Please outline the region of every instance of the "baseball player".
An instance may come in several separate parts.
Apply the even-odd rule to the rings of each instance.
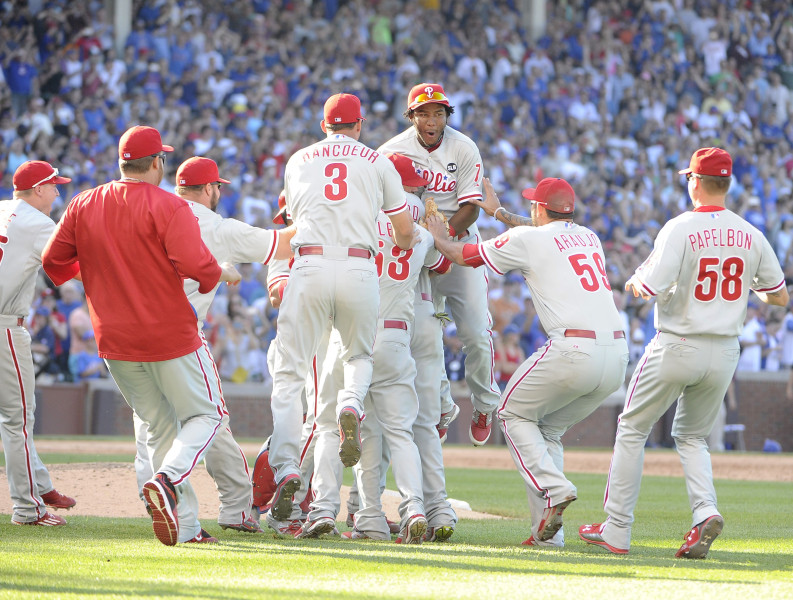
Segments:
[[[414,440],[413,427],[419,411],[419,400],[416,393],[416,365],[410,351],[413,328],[415,286],[424,267],[443,274],[451,265],[435,248],[431,235],[422,229],[419,244],[406,252],[394,246],[388,220],[383,213],[378,219],[379,252],[377,258],[381,300],[377,335],[373,352],[374,372],[364,406],[368,418],[362,424],[363,453],[355,471],[361,505],[354,518],[355,528],[343,536],[353,539],[370,539],[390,540],[390,528],[381,507],[381,467],[383,443],[387,444],[390,453],[392,470],[402,501],[400,505],[400,543],[421,543],[427,528],[423,497],[421,456]],[[415,189],[424,183],[409,158],[399,155],[390,155],[403,181]],[[411,214],[417,220],[421,213],[422,203],[415,195],[407,194]],[[428,423],[431,434],[439,449],[440,443],[435,427],[439,417],[439,409],[434,420]],[[438,391],[432,400],[440,408]],[[403,174],[400,170],[401,160],[407,163]]]
[[[163,144],[159,132],[152,127],[136,126],[125,131],[119,142],[119,165],[122,178],[81,193],[72,200],[44,250],[42,259],[45,270],[56,285],[64,281],[78,260],[99,352],[129,406],[148,426],[148,450],[155,476],[143,485],[145,500],[151,509],[155,537],[166,546],[182,542],[210,542],[214,540],[199,526],[197,497],[186,480],[195,464],[202,458],[222,424],[223,408],[218,392],[208,383],[207,374],[214,368],[196,327],[196,315],[183,290],[183,278],[196,279],[201,293],[210,293],[219,281],[238,282],[241,276],[231,265],[220,267],[202,240],[195,216],[186,201],[159,188],[164,172],[165,153],[174,149]]]
[[[254,503],[265,516],[268,526],[277,533],[284,536],[296,536],[302,533],[302,524],[306,520],[309,510],[309,503],[314,496],[311,488],[314,470],[314,449],[317,437],[315,416],[319,397],[319,381],[322,362],[327,353],[330,333],[330,320],[328,326],[321,340],[316,354],[311,362],[311,368],[301,395],[304,417],[299,446],[301,480],[307,483],[294,493],[292,511],[287,520],[276,520],[268,509],[276,488],[274,475],[269,462],[269,439],[265,442],[256,460],[253,473],[254,495]],[[288,281],[292,260],[274,261],[268,270],[267,279],[268,292],[271,303],[275,308],[279,308],[282,302]],[[279,211],[272,221],[278,224],[291,224],[291,218],[288,214],[285,204],[285,198],[283,191],[279,198]],[[268,352],[268,364],[273,371],[275,343],[271,343]]]
[[[37,454],[33,439],[35,400],[35,377],[30,334],[24,327],[24,319],[29,312],[35,291],[36,279],[41,262],[41,253],[56,225],[49,216],[54,201],[59,195],[57,185],[71,182],[70,178],[60,177],[57,169],[43,161],[27,161],[18,167],[13,176],[13,199],[0,202],[0,335],[0,436],[5,454],[6,472],[13,506],[12,523],[19,525],[58,526],[67,524],[64,518],[47,511],[47,507],[68,509],[76,504],[75,500],[55,491],[47,469]],[[70,279],[79,273],[79,265],[74,264],[63,277]]]
[[[427,220],[439,251],[459,265],[476,266],[486,264],[500,275],[514,269],[521,271],[531,291],[542,326],[548,333],[548,342],[520,365],[506,384],[497,413],[509,450],[527,488],[532,522],[531,536],[522,544],[533,546],[563,546],[562,513],[577,496],[576,488],[564,475],[561,437],[567,430],[590,414],[623,383],[629,356],[625,335],[608,279],[601,242],[592,231],[573,222],[575,195],[572,187],[564,179],[544,178],[537,186],[523,191],[523,196],[531,202],[531,228],[527,219],[509,213],[501,206],[489,180],[485,179],[486,202],[478,204],[489,214],[514,227],[496,238],[480,244],[466,244],[447,239],[445,230],[436,216]]]
[[[704,558],[723,527],[723,519],[718,511],[707,440],[737,365],[740,351],[738,339],[746,312],[750,289],[766,303],[785,307],[789,299],[782,270],[771,246],[760,231],[724,206],[731,179],[732,161],[728,152],[719,148],[701,148],[694,153],[687,168],[680,171],[688,179],[688,192],[695,209],[671,219],[659,232],[652,253],[626,283],[626,289],[645,299],[656,298],[655,325],[658,332],[646,348],[629,383],[624,410],[619,418],[615,445],[605,494],[604,509],[608,516],[604,523],[580,526],[580,538],[620,555],[629,552],[634,509],[639,497],[645,443],[654,424],[677,399],[672,432],[684,471],[694,525],[675,557]]]
[[[423,199],[432,195],[440,210],[449,220],[451,234],[466,243],[479,243],[479,236],[475,221],[480,211],[474,201],[482,199],[480,186],[483,174],[483,165],[478,149],[471,139],[446,124],[453,110],[441,84],[423,83],[410,89],[405,117],[412,126],[383,145],[379,151],[404,154],[417,164],[425,181]],[[472,393],[473,413],[469,436],[474,445],[484,445],[489,438],[492,427],[492,414],[497,405],[500,392],[493,375],[494,357],[490,317],[487,305],[487,277],[485,268],[470,269],[452,269],[444,276],[432,278],[432,293],[436,302],[442,305],[445,298],[466,352],[465,365],[465,379]]]
[[[258,262],[268,264],[274,259],[283,259],[291,256],[290,243],[295,228],[288,228],[279,232],[253,227],[235,219],[223,218],[215,212],[219,202],[221,185],[231,183],[220,177],[215,161],[202,157],[193,157],[182,163],[177,170],[175,193],[188,202],[199,224],[202,239],[215,258],[222,263]],[[232,529],[245,532],[260,532],[260,528],[252,513],[252,486],[245,455],[235,440],[229,427],[229,414],[223,398],[222,390],[214,359],[201,329],[219,285],[207,294],[199,293],[197,281],[186,280],[184,286],[187,297],[197,314],[199,334],[202,341],[202,351],[206,353],[213,366],[207,377],[220,399],[223,411],[222,424],[204,458],[208,473],[216,483],[220,498],[219,526],[223,529]],[[138,453],[135,461],[139,490],[152,475],[147,449],[148,429],[146,423],[134,415]]]
[[[295,257],[289,280],[289,293],[285,294],[279,312],[278,324],[279,334],[275,340],[274,382],[271,401],[274,427],[270,445],[269,460],[278,483],[270,509],[275,520],[285,520],[292,512],[292,495],[300,488],[299,445],[302,411],[298,398],[330,316],[343,345],[344,387],[338,394],[339,456],[345,466],[353,466],[360,457],[360,420],[363,415],[363,400],[372,376],[371,354],[377,325],[379,294],[376,266],[373,259],[377,251],[375,223],[380,208],[390,217],[398,247],[409,249],[414,241],[414,224],[408,211],[397,172],[384,156],[358,142],[362,126],[359,98],[349,94],[336,94],[326,101],[321,126],[327,137],[322,141],[297,151],[288,161],[285,172],[285,202],[299,231],[291,241]],[[314,524],[313,533],[327,533],[335,526],[332,518]],[[323,437],[320,432],[316,453],[320,454]]]

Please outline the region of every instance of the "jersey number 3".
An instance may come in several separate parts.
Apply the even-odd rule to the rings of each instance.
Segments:
[[[347,165],[344,163],[330,163],[325,166],[324,175],[331,181],[324,186],[324,194],[327,200],[338,201],[345,199],[348,193],[348,188],[346,179],[348,174]]]
[[[719,291],[722,299],[729,301],[735,301],[741,298],[743,294],[742,285],[742,276],[744,272],[744,260],[739,257],[728,257],[722,263],[718,257],[701,257],[699,263],[698,282],[694,289],[694,297],[698,300],[705,302],[714,300]],[[718,280],[721,273],[721,281]]]
[[[590,258],[585,254],[578,254],[570,255],[568,259],[575,272],[580,278],[580,282],[584,290],[593,292],[598,290],[601,283],[607,290],[611,290],[611,288],[606,271],[604,260],[600,254],[594,253]],[[594,269],[591,263],[594,263]]]

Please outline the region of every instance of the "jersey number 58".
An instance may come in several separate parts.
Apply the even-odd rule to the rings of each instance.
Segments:
[[[714,300],[719,291],[724,300],[735,301],[741,298],[743,293],[741,277],[744,271],[744,260],[739,257],[728,257],[723,262],[717,257],[701,257],[699,263],[699,270],[697,280],[698,284],[694,287],[694,297],[698,300],[705,302]]]

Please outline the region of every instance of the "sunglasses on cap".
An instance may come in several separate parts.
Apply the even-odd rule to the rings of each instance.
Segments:
[[[697,174],[690,172],[688,173],[686,173],[686,180],[689,181],[693,178],[696,178],[701,179],[701,176]]]
[[[47,183],[49,181],[59,176],[59,171],[57,168],[53,168],[53,173],[49,175],[40,181],[31,186],[30,190],[31,189]]]
[[[154,157],[152,158],[156,157],[160,158],[164,166],[166,159],[166,153],[164,152],[160,152],[158,153],[150,156]]]
[[[434,92],[430,94],[423,93],[414,98],[411,104],[419,104],[431,102],[449,102],[449,100],[443,93],[439,92]]]

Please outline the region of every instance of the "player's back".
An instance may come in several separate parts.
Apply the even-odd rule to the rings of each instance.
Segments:
[[[659,233],[653,252],[637,271],[640,278],[659,297],[656,312],[656,325],[658,329],[682,335],[690,334],[739,335],[743,326],[750,289],[761,291],[775,291],[785,284],[777,258],[765,237],[759,230],[730,210],[686,212],[667,223]]]
[[[606,269],[601,243],[597,235],[587,228],[567,221],[555,221],[539,227],[514,227],[492,241],[493,250],[488,250],[490,242],[484,247],[486,263],[501,273],[514,269],[520,269],[527,281],[540,321],[546,331],[561,328],[596,330],[622,330],[622,323],[615,305]]]
[[[292,240],[292,247],[307,245],[327,245],[365,248],[375,254],[377,250],[374,227],[378,212],[384,204],[384,194],[403,193],[396,171],[386,158],[352,138],[339,133],[298,151],[288,161],[285,174],[286,202],[298,231]],[[385,177],[390,176],[390,188]],[[386,202],[386,208],[393,207]]]
[[[402,250],[393,243],[391,221],[381,212],[377,220],[378,242],[378,254],[376,258],[380,287],[380,302],[379,319],[399,319],[412,322],[414,315],[414,299],[416,286],[424,266],[430,267],[442,261],[442,257],[435,248],[432,236],[424,229],[420,229],[421,240],[410,250]]]
[[[34,295],[35,276],[41,264],[41,252],[55,226],[54,222],[47,216],[22,200],[17,199],[0,202],[0,315],[19,316],[27,315]]]

